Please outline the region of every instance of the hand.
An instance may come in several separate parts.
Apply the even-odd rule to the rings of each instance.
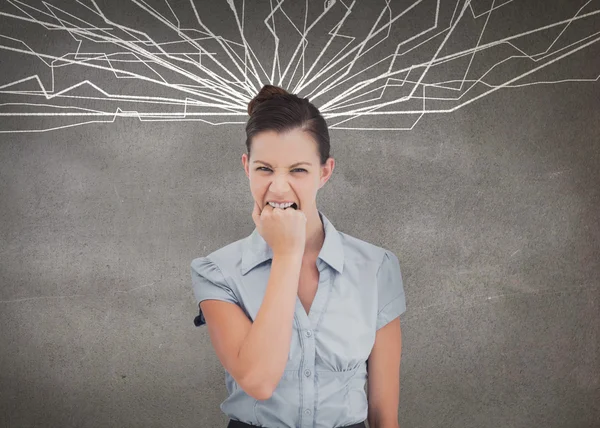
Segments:
[[[268,204],[262,210],[256,201],[255,201],[252,217],[259,233],[271,248],[274,254],[283,255],[290,255],[303,254],[305,249],[306,241],[306,226],[307,222],[306,215],[300,210],[296,210],[292,208],[283,209],[279,208],[274,208]]]

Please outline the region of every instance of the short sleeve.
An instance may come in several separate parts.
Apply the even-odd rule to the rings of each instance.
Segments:
[[[236,296],[227,283],[221,270],[211,261],[206,256],[192,260],[191,265],[191,273],[193,290],[196,300],[199,313],[194,319],[194,323],[196,327],[206,324],[204,316],[198,304],[204,300],[212,299],[224,301],[238,304]]]
[[[403,313],[406,309],[405,295],[399,262],[395,254],[390,251],[386,250],[382,263],[377,274],[378,300],[378,312],[376,326],[376,330],[378,330]]]

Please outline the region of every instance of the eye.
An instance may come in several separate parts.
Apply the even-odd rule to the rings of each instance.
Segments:
[[[257,171],[264,170],[271,170],[267,167],[263,167],[265,166],[261,167],[257,167],[256,169]],[[303,168],[297,168],[291,171],[297,171],[306,172],[308,171]]]

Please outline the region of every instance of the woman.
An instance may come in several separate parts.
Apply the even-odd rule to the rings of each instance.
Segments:
[[[217,356],[226,370],[225,380],[229,396],[219,407],[230,419],[228,428],[254,427],[343,427],[364,428],[367,419],[371,428],[398,428],[398,418],[401,335],[399,315],[407,309],[398,259],[392,252],[337,231],[316,205],[317,191],[328,181],[334,169],[334,160],[329,154],[330,146],[327,125],[317,108],[311,103],[278,87],[265,85],[248,106],[247,151],[242,160],[254,201],[253,218],[256,228],[250,236],[232,243],[204,257],[194,259],[191,264],[193,290],[200,308],[194,325],[206,325]],[[364,388],[368,378],[368,396]]]

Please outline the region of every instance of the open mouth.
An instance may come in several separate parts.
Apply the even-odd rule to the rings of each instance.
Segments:
[[[294,208],[292,209],[296,210],[298,209],[298,205],[294,202],[291,206],[284,208],[283,207],[284,210],[290,208]]]

